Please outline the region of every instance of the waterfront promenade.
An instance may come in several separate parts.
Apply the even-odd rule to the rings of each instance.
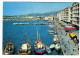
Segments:
[[[74,43],[73,39],[72,41],[71,39],[68,32],[65,32],[64,27],[63,27],[58,23],[61,23],[59,21],[55,21],[55,25],[57,26],[58,38],[58,42],[60,42],[63,54],[66,55],[78,55],[79,53],[79,48],[78,50],[79,44]],[[72,31],[77,37],[79,40],[79,31],[74,31],[76,32]],[[66,26],[68,25],[65,23],[64,23],[61,22],[63,24]]]

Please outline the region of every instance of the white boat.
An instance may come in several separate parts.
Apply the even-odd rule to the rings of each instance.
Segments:
[[[51,44],[50,47],[50,49],[54,49],[55,48],[55,44]]]
[[[50,47],[46,46],[46,52],[49,54],[51,54],[51,50]]]
[[[52,28],[55,26],[53,25],[49,24],[51,25],[47,25]]]
[[[52,30],[45,30],[48,32],[55,32]]]
[[[58,39],[56,34],[53,39],[53,42],[55,45]]]
[[[50,35],[54,35],[54,33],[49,33]]]
[[[54,35],[54,37],[57,37],[59,35]]]
[[[61,48],[60,44],[55,44],[55,48],[58,52]]]

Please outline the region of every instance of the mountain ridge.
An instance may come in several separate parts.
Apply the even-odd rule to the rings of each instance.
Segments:
[[[57,11],[51,11],[43,13],[33,13],[21,15],[14,15],[17,16],[48,16],[53,15],[57,15],[57,12],[58,14],[61,10]]]

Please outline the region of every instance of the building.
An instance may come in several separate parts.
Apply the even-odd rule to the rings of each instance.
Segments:
[[[59,21],[63,20],[63,11],[59,12],[57,15],[57,19],[58,17]]]
[[[71,6],[67,7],[61,11],[57,14],[57,19],[58,17],[59,21],[64,20],[62,21],[70,22],[71,16],[70,18],[71,10],[70,12],[70,7]]]
[[[74,24],[78,26],[79,26],[79,10],[80,6],[79,8],[79,2],[74,2],[71,7],[71,20],[72,24]]]
[[[57,16],[45,16],[44,20],[52,20],[56,19]]]
[[[79,26],[79,9],[80,9],[79,5],[80,3],[78,2],[74,2],[71,6],[67,7],[61,11],[57,14],[57,19],[58,17],[59,21],[63,20],[64,21],[69,22],[78,26]]]

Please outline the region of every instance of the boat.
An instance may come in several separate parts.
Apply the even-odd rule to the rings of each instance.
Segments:
[[[51,54],[51,50],[50,47],[46,46],[46,52],[49,54]]]
[[[53,23],[53,20],[48,20],[49,23]]]
[[[55,35],[53,39],[53,43],[56,44],[56,43],[58,39],[57,40],[57,35]]]
[[[51,44],[49,48],[52,50],[55,48],[55,44],[53,44],[55,43]]]
[[[47,25],[52,28],[55,26],[51,24]]]
[[[10,42],[7,42],[4,46],[3,54],[6,55],[10,55],[14,54],[14,46],[13,42],[9,41]]]
[[[25,36],[25,43],[21,45],[21,46],[18,51],[18,54],[21,55],[30,55],[32,51],[32,48],[30,43],[26,42],[26,33]]]
[[[56,33],[49,33],[50,35],[54,35]]]
[[[55,44],[55,48],[58,52],[59,50],[60,52],[61,48],[60,44]]]
[[[48,32],[55,32],[52,30],[45,30]]]
[[[41,40],[38,40],[38,30],[37,33],[37,41],[35,41],[34,45],[35,49],[36,50],[34,50],[36,54],[44,54],[45,52],[45,46],[41,41]],[[39,39],[40,39],[40,33],[39,35]]]

